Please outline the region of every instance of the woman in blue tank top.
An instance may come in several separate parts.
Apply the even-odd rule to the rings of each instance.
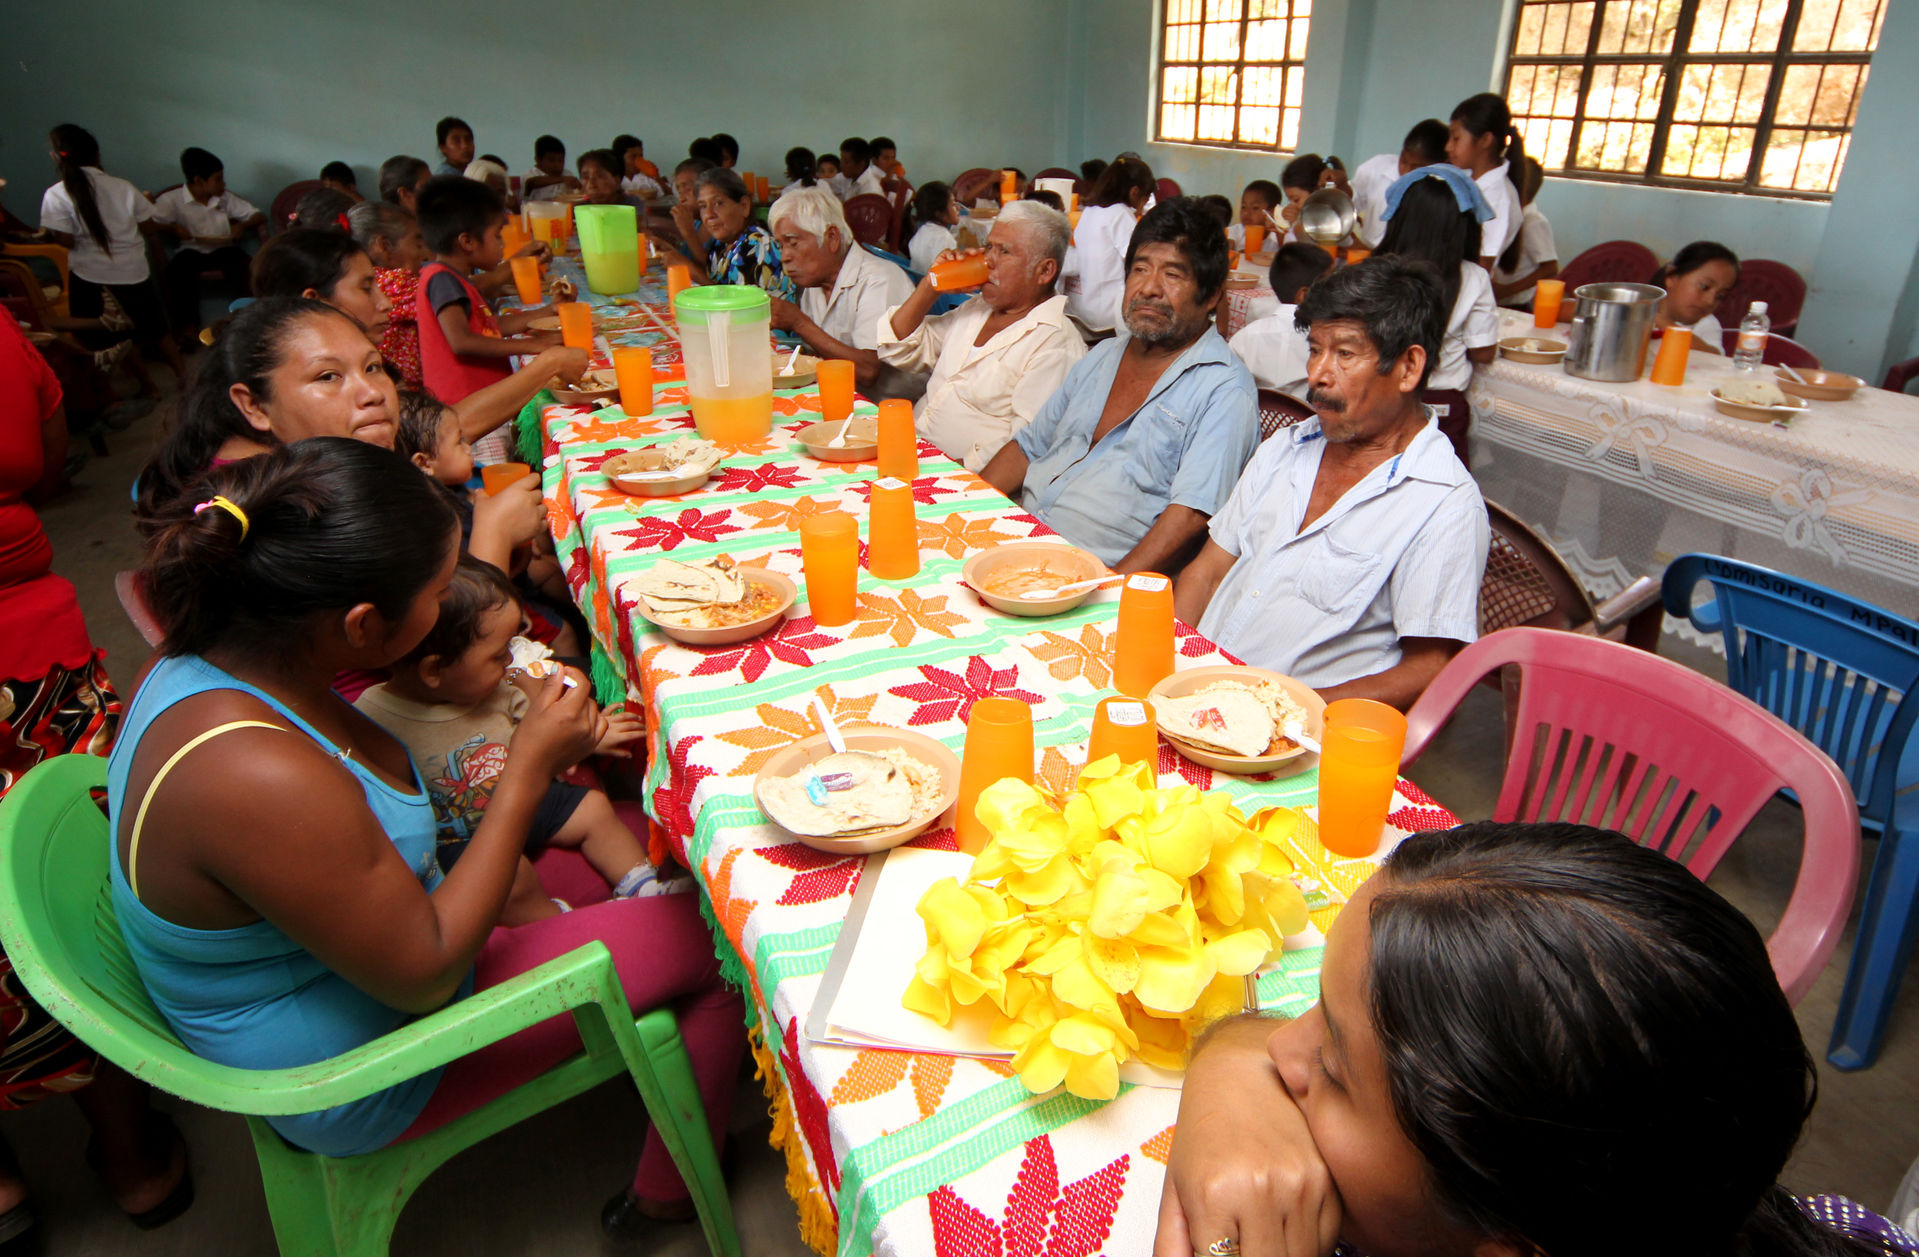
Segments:
[[[740,1002],[722,987],[695,904],[653,909],[651,900],[608,903],[510,931],[493,929],[519,867],[528,828],[550,780],[592,751],[604,723],[588,692],[551,677],[519,725],[483,820],[454,871],[442,878],[434,859],[435,818],[403,746],[330,690],[338,672],[384,667],[410,650],[431,628],[460,551],[457,519],[434,483],[395,453],[345,438],[315,438],[212,472],[200,488],[205,497],[148,512],[147,596],[165,634],[158,661],[129,707],[109,772],[109,804],[116,841],[112,889],[121,929],[156,1005],[195,1054],[242,1068],[277,1068],[320,1061],[372,1040],[474,988],[503,980],[592,937],[608,942],[635,1010],[673,1001],[690,1044],[731,1019],[709,1047],[718,1059],[701,1073],[702,1093],[730,1089],[739,1055]],[[291,1143],[334,1156],[356,1155],[420,1132],[505,1091],[579,1049],[565,1017],[358,1102],[272,1122]],[[678,1177],[652,1173],[624,1197],[645,1216],[674,1216]],[[724,1100],[708,1107],[725,1130]],[[329,366],[312,364],[322,386]]]

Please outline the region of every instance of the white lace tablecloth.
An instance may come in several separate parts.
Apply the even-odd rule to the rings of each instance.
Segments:
[[[1477,369],[1471,391],[1473,471],[1486,495],[1547,535],[1598,595],[1608,595],[1641,575],[1659,575],[1674,557],[1692,550],[1714,553],[1774,568],[1845,592],[1909,617],[1919,613],[1919,398],[1864,388],[1845,402],[1814,402],[1786,426],[1733,419],[1716,411],[1708,391],[1733,375],[1728,359],[1694,352],[1683,386],[1598,382],[1567,376],[1559,366],[1529,366],[1502,359]],[[1531,334],[1529,316],[1502,314],[1502,335]]]
[[[1230,273],[1236,278],[1253,278],[1257,281],[1250,287],[1227,287],[1227,301],[1221,311],[1219,333],[1228,339],[1252,320],[1277,312],[1278,302],[1270,283],[1267,268],[1248,269],[1243,266]]]

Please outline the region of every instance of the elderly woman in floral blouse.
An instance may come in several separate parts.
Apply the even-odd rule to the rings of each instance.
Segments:
[[[691,268],[697,281],[708,283],[756,285],[789,302],[798,302],[798,288],[785,276],[778,247],[767,229],[752,220],[753,199],[739,175],[728,168],[716,167],[698,174],[694,206],[679,205],[673,210],[677,227],[691,247]]]

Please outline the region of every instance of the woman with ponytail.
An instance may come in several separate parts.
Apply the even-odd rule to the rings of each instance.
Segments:
[[[1517,237],[1521,226],[1522,206],[1517,189],[1524,183],[1525,159],[1523,143],[1505,101],[1494,93],[1480,93],[1461,102],[1451,115],[1446,152],[1448,162],[1469,172],[1478,183],[1495,216],[1485,223],[1480,260],[1489,272]]]
[[[108,805],[115,838],[110,876],[118,923],[153,1002],[191,1051],[237,1068],[300,1067],[357,1048],[413,1020],[597,939],[608,946],[633,1010],[672,1006],[687,1044],[715,1138],[724,1134],[744,1037],[741,999],[725,987],[694,895],[612,900],[512,928],[496,928],[547,784],[593,750],[605,725],[587,686],[555,674],[532,693],[495,778],[486,812],[458,863],[443,876],[435,857],[435,812],[403,745],[331,691],[341,671],[383,669],[410,652],[433,627],[459,558],[459,522],[438,485],[397,454],[356,440],[317,437],[214,471],[191,496],[145,514],[150,551],[141,575],[163,634],[158,660],[128,707],[109,769]],[[353,1156],[427,1133],[545,1072],[581,1050],[571,1018],[558,1017],[367,1097],[319,1112],[268,1119],[290,1143],[331,1156]],[[656,1133],[647,1135],[637,1174],[608,1206],[609,1225],[625,1236],[692,1215],[686,1191]]]
[[[1319,1255],[1335,1248],[1374,1257],[1617,1257],[1621,1254],[1749,1257],[1913,1257],[1919,1246],[1890,1224],[1842,1197],[1797,1197],[1776,1182],[1813,1104],[1817,1076],[1760,934],[1741,913],[1679,863],[1620,834],[1579,825],[1482,822],[1408,837],[1345,905],[1325,942],[1319,1003],[1292,1023],[1246,1017],[1218,1025],[1197,1051],[1186,1078],[1161,1208],[1157,1254]]]
[[[153,207],[135,185],[103,172],[98,142],[85,128],[63,123],[50,132],[51,154],[61,180],[44,191],[41,208],[41,225],[56,242],[69,250],[70,312],[75,318],[96,319],[104,312],[104,293],[109,290],[133,327],[135,340],[142,349],[160,348],[177,373],[183,375],[182,361],[168,330],[164,308],[151,279],[145,237],[153,231]]]

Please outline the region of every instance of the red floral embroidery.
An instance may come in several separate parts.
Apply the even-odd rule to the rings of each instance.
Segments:
[[[987,697],[1005,697],[1036,705],[1043,701],[1041,695],[1017,687],[1017,667],[994,669],[982,655],[968,658],[963,675],[930,665],[919,665],[924,681],[889,688],[889,693],[921,704],[907,723],[917,726],[956,718],[962,722],[967,719],[975,701]]]
[[[1415,833],[1423,831],[1452,828],[1457,824],[1456,819],[1444,808],[1403,807],[1388,814],[1386,823],[1403,830]]]
[[[798,1055],[799,1036],[796,1016],[787,1023],[781,1045],[780,1058],[798,1125],[806,1140],[823,1193],[837,1218],[837,1197],[841,1183],[841,1175],[833,1153],[825,1101],[806,1074]]]
[[[1100,1249],[1110,1233],[1131,1161],[1127,1153],[1088,1177],[1060,1187],[1055,1155],[1049,1136],[1043,1135],[1027,1142],[1020,1170],[997,1221],[967,1203],[950,1185],[940,1187],[928,1198],[937,1257],[1089,1257]]]
[[[1417,806],[1439,808],[1443,806],[1411,781],[1401,780],[1397,787],[1398,793],[1409,802]]]
[[[800,469],[796,466],[783,467],[776,464],[764,464],[757,467],[740,467],[728,468],[717,482],[708,486],[708,492],[754,492],[773,487],[799,487]]]
[[[911,840],[906,845],[915,848],[958,852],[956,832],[952,827],[930,830]]]
[[[1177,752],[1170,743],[1163,739],[1159,743],[1158,773],[1162,776],[1169,772],[1177,772],[1190,783],[1202,791],[1211,790],[1213,780],[1213,770],[1188,760]]]
[[[912,496],[915,503],[936,504],[939,494],[952,494],[960,491],[957,487],[940,483],[937,477],[925,477],[912,481]],[[875,482],[871,480],[864,480],[852,487],[852,491],[865,501],[870,502],[872,489]]]
[[[1003,522],[1026,525],[1030,526],[1030,537],[1059,535],[1035,516],[1029,513],[1021,512],[998,517]]]
[[[713,774],[711,769],[687,762],[689,751],[700,739],[700,735],[693,735],[672,746],[668,754],[669,769],[664,783],[654,791],[654,814],[673,836],[681,851],[694,830],[693,796],[700,782]]]
[[[839,637],[818,631],[812,616],[788,618],[777,630],[739,646],[718,648],[697,666],[690,675],[705,676],[720,674],[737,668],[746,682],[756,681],[774,660],[800,666],[810,666],[813,661],[808,652],[838,643]]]
[[[864,862],[863,858],[837,857],[793,843],[756,850],[759,856],[778,866],[800,873],[776,902],[781,905],[804,905],[821,903],[849,893],[856,887]]]
[[[610,536],[637,541],[644,547],[672,550],[683,540],[696,540],[709,543],[718,542],[721,534],[741,531],[740,527],[724,522],[730,513],[725,507],[706,512],[689,506],[671,521],[662,517],[648,517],[640,520],[635,527],[613,531]]]
[[[590,473],[602,471],[604,463],[612,458],[624,455],[632,451],[622,448],[612,448],[599,453],[580,456],[572,461],[572,470],[576,473]]]

